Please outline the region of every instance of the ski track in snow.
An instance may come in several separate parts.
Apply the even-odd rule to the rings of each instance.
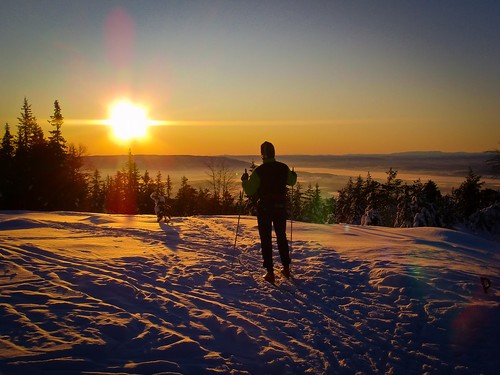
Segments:
[[[435,228],[398,229],[336,225],[293,224],[292,264],[295,282],[279,279],[275,287],[262,280],[261,258],[255,217],[242,217],[235,249],[234,245],[237,217],[209,216],[175,218],[168,224],[156,223],[153,215],[132,216],[63,212],[3,212],[0,218],[0,374],[52,371],[82,373],[193,373],[271,374],[436,373],[493,374],[500,365],[497,352],[500,342],[500,245],[465,233]],[[485,295],[479,282],[479,276],[488,277],[493,285]]]

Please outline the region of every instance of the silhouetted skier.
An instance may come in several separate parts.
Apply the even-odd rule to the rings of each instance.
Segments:
[[[245,172],[241,177],[243,189],[248,196],[257,196],[257,216],[263,261],[263,265],[267,272],[264,278],[269,282],[274,283],[275,279],[272,254],[272,231],[273,225],[276,235],[278,248],[283,267],[282,274],[289,279],[290,275],[290,265],[291,261],[286,233],[287,209],[287,202],[286,195],[287,185],[292,186],[297,182],[297,174],[289,169],[287,165],[275,160],[275,150],[273,144],[266,141],[261,146],[261,155],[264,162],[254,170],[250,176]]]

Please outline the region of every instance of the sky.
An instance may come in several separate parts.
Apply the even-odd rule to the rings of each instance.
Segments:
[[[39,123],[47,133],[51,128],[47,121],[53,113],[53,102],[58,99],[65,121],[62,131],[68,142],[84,145],[90,155],[127,153],[130,148],[134,154],[242,155],[259,153],[260,144],[267,139],[275,144],[277,154],[353,154],[416,151],[479,152],[500,148],[500,2],[495,0],[391,1],[111,1],[1,0],[0,5],[0,121],[15,133],[24,98],[28,100]],[[148,128],[147,137],[118,143],[106,123],[112,102],[124,98],[145,107],[149,118],[156,123]]]

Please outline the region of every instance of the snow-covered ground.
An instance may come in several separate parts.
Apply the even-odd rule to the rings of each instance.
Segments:
[[[138,373],[325,374],[382,373],[405,374],[435,373],[494,374],[500,367],[500,244],[464,233],[434,228],[405,229],[293,223],[293,269],[296,279],[294,283],[280,279],[276,287],[264,282],[255,217],[242,217],[235,249],[236,216],[213,216],[174,218],[169,225],[156,223],[154,215],[133,216],[64,212],[2,212],[0,218],[0,374],[36,373],[43,371],[86,373]],[[488,277],[491,283],[488,293],[484,291],[479,277]]]

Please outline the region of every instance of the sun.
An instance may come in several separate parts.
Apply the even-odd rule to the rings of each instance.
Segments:
[[[120,141],[130,141],[136,139],[141,139],[147,137],[147,130],[151,122],[148,118],[146,108],[140,105],[127,100],[121,100],[113,103],[110,107],[108,124],[112,129],[114,138]]]

